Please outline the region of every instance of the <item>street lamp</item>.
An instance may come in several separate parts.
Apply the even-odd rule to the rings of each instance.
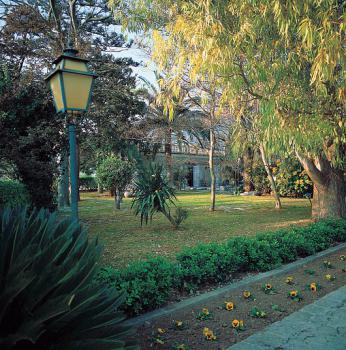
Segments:
[[[88,60],[77,56],[78,51],[70,47],[65,49],[63,54],[56,59],[53,63],[53,69],[44,79],[49,83],[52,93],[54,103],[57,113],[66,113],[69,115],[68,120],[69,139],[70,151],[70,166],[71,188],[71,214],[73,219],[78,220],[78,182],[77,184],[78,173],[76,155],[76,133],[74,117],[80,113],[86,111],[90,103],[94,78],[98,76],[94,73],[89,71],[87,65]]]

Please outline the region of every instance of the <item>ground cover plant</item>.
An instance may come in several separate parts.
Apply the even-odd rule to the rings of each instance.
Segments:
[[[127,340],[132,328],[123,326],[124,314],[117,309],[123,301],[123,293],[106,287],[94,282],[101,246],[96,240],[89,243],[86,230],[69,219],[59,220],[56,215],[43,210],[30,212],[24,208],[18,207],[14,209],[5,209],[0,212],[0,349],[5,350],[61,350],[77,349],[85,350],[93,348],[104,350],[108,349],[133,350],[138,349],[136,342]]]
[[[117,267],[122,267],[133,261],[142,260],[149,256],[162,256],[174,261],[176,253],[180,252],[183,247],[193,247],[199,243],[224,242],[234,236],[252,236],[258,232],[273,230],[291,225],[304,225],[310,222],[311,207],[307,199],[282,199],[283,209],[277,212],[273,207],[273,199],[268,196],[255,197],[235,196],[225,193],[216,193],[217,204],[215,212],[209,212],[210,198],[209,192],[200,192],[177,192],[178,205],[188,210],[189,216],[176,231],[162,214],[154,214],[152,222],[147,226],[143,224],[142,228],[139,221],[135,219],[131,208],[131,198],[123,198],[122,210],[114,211],[114,199],[107,194],[101,195],[95,193],[81,193],[80,212],[81,221],[88,225],[89,234],[92,238],[98,235],[105,248],[102,258],[102,264]]]
[[[338,252],[316,260],[291,271],[287,274],[281,274],[246,286],[253,298],[244,298],[244,288],[239,288],[211,300],[170,314],[147,323],[138,329],[137,336],[143,349],[165,349],[215,350],[224,349],[246,338],[252,334],[296,311],[306,305],[311,303],[334,290],[346,284],[346,263],[343,257],[346,252],[344,248]],[[275,289],[275,293],[266,293],[264,287],[269,284]],[[213,317],[205,318],[198,317],[205,309]],[[330,281],[325,277],[329,274],[333,274],[336,278]],[[324,263],[325,259],[332,264],[332,268],[326,267]],[[224,306],[231,303],[233,304],[228,308]]]
[[[258,234],[254,237],[234,237],[223,243],[200,244],[192,248],[187,248],[176,255],[176,262],[161,258],[153,258],[140,262],[136,262],[123,269],[115,269],[110,267],[101,269],[99,279],[116,289],[127,291],[127,298],[122,307],[130,316],[150,310],[160,306],[171,300],[171,296],[182,295],[210,285],[215,286],[219,283],[226,283],[240,273],[244,273],[269,270],[302,257],[310,255],[327,248],[336,243],[346,241],[346,220],[329,219],[318,222],[305,227],[293,227],[269,233]],[[261,286],[262,292],[269,295],[276,294],[276,287],[269,283]],[[244,298],[251,300],[256,297],[249,291],[244,291]],[[300,298],[300,292],[295,290],[289,297],[296,299]],[[334,280],[334,275],[328,271],[325,278],[331,281]]]

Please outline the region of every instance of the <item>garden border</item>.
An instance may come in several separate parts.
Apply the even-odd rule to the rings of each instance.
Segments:
[[[237,282],[228,284],[227,285],[191,298],[169,305],[136,317],[126,320],[124,324],[131,326],[139,326],[154,319],[173,313],[177,311],[211,299],[212,298],[217,297],[225,293],[246,285],[260,281],[262,279],[285,273],[321,257],[331,254],[340,250],[346,248],[346,243],[341,243],[313,255],[303,258],[269,271],[260,273],[254,276],[247,277]]]

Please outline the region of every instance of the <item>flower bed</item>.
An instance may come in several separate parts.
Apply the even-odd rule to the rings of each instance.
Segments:
[[[305,227],[293,227],[256,235],[255,237],[238,237],[221,244],[212,243],[186,249],[177,255],[175,262],[162,258],[152,258],[145,261],[141,261],[130,264],[127,268],[119,270],[111,268],[103,268],[98,276],[100,280],[116,288],[127,291],[127,297],[122,307],[130,317],[159,307],[170,301],[175,301],[182,296],[191,294],[198,289],[203,289],[206,285],[210,286],[225,283],[232,280],[235,276],[243,273],[270,270],[282,264],[294,261],[298,258],[308,256],[325,249],[338,242],[346,242],[346,220],[324,220]]]
[[[139,328],[137,332],[137,339],[140,339],[142,349],[216,350],[224,349],[273,323],[341,286],[346,285],[346,248],[339,252],[316,260],[292,271],[288,274],[283,274],[246,286],[246,289],[236,289],[212,300],[205,304],[201,304],[181,310],[169,316],[159,318]]]

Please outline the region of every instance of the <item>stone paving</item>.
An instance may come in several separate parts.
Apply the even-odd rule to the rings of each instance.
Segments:
[[[346,285],[325,296],[313,303],[304,307],[280,321],[274,323],[263,330],[232,346],[225,350],[346,350]]]

